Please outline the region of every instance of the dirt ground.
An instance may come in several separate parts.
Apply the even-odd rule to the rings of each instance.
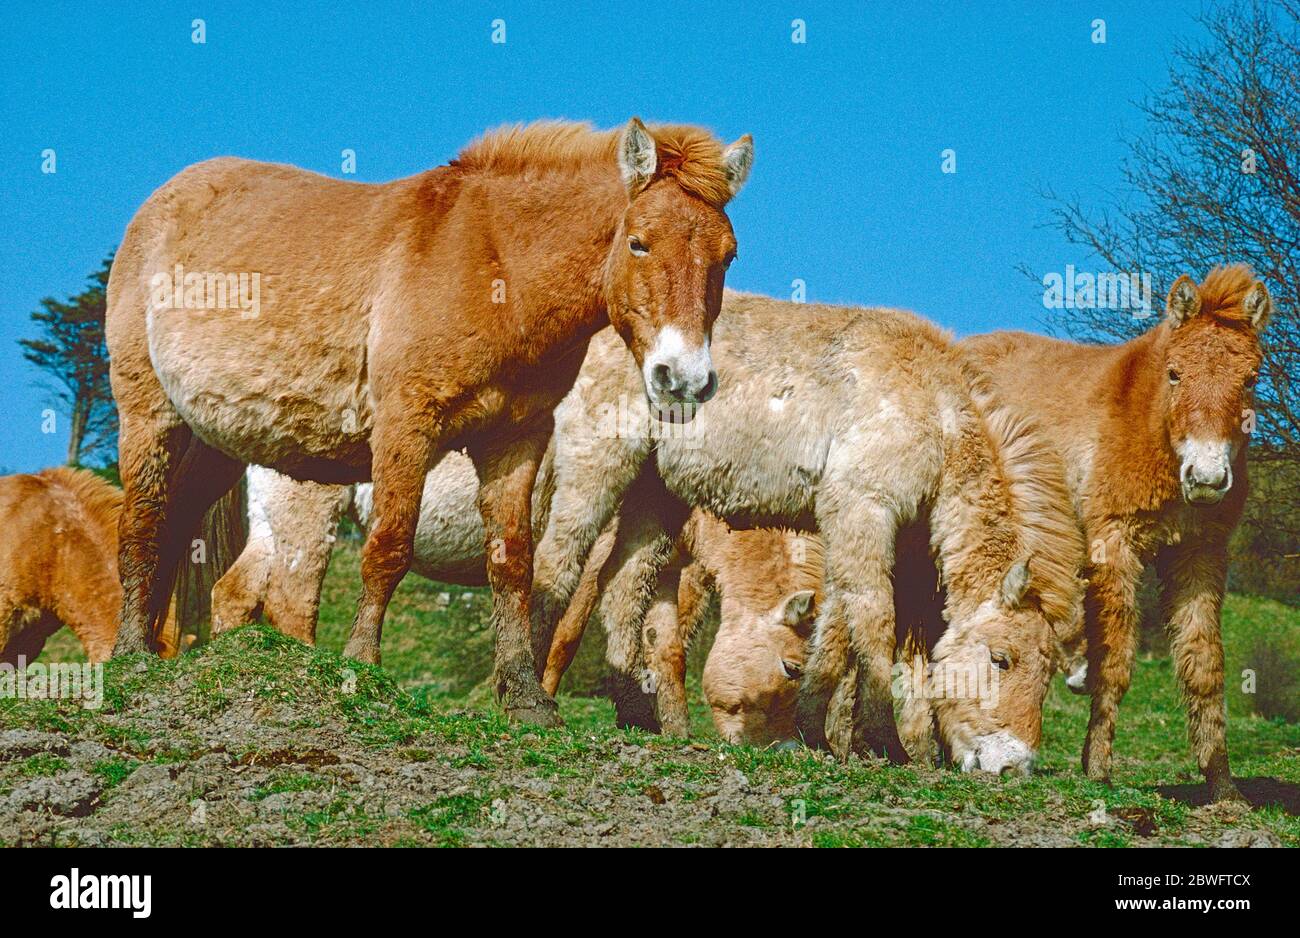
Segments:
[[[231,634],[175,663],[136,657],[109,665],[103,707],[93,712],[72,701],[7,701],[0,733],[0,840],[7,844],[80,845],[155,844],[222,845],[366,844],[371,845],[979,845],[1072,846],[1118,835],[1143,842],[1268,847],[1283,841],[1247,809],[1188,806],[1164,799],[1102,805],[1085,792],[1059,791],[1048,780],[1006,780],[928,768],[838,762],[813,752],[766,752],[617,731],[590,717],[590,703],[566,701],[567,729],[546,731],[508,726],[492,709],[429,706],[406,695],[385,674],[255,627]]]

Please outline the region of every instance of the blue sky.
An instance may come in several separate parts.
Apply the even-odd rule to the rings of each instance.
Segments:
[[[1049,227],[1044,186],[1098,205],[1118,190],[1122,140],[1143,127],[1134,102],[1162,84],[1175,41],[1200,37],[1199,2],[747,3],[341,3],[310,12],[287,4],[196,0],[183,4],[11,2],[0,26],[0,205],[0,379],[6,404],[0,437],[0,469],[22,472],[62,461],[66,434],[41,434],[39,374],[22,361],[15,338],[32,333],[28,317],[42,296],[73,293],[119,239],[133,212],[153,189],[189,163],[224,153],[285,162],[340,176],[342,149],[356,150],[357,180],[390,180],[442,163],[486,127],[544,117],[576,118],[614,127],[631,116],[708,125],[728,140],[752,132],[757,155],[752,180],[730,210],[741,248],[727,282],[737,288],[789,297],[793,280],[804,280],[809,300],[907,306],[963,334],[1002,328],[1042,329],[1041,288],[1015,270],[1062,271],[1070,262],[1094,270],[1097,263]],[[941,173],[941,151],[956,150],[957,173]],[[41,153],[56,150],[57,173],[41,174]],[[206,44],[191,42],[191,20],[206,23]],[[795,18],[806,22],[806,43],[790,42]],[[1106,44],[1092,43],[1092,21],[1106,22]],[[506,43],[490,41],[494,19],[505,20]]]

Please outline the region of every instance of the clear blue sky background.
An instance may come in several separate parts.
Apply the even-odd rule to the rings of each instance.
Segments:
[[[0,129],[0,380],[6,405],[0,418],[0,470],[25,471],[62,461],[67,435],[39,432],[44,396],[16,344],[41,296],[73,293],[119,239],[133,212],[151,191],[187,164],[222,153],[285,162],[340,176],[340,150],[357,151],[357,180],[388,181],[446,161],[468,140],[495,124],[547,117],[581,118],[612,127],[631,117],[706,124],[729,140],[750,131],[758,149],[752,180],[731,209],[741,253],[727,281],[737,288],[787,297],[796,277],[807,282],[808,299],[904,306],[923,313],[962,334],[1006,327],[1042,329],[1041,289],[1015,270],[1021,262],[1040,272],[1096,263],[1048,227],[1042,186],[1100,205],[1119,185],[1120,140],[1143,126],[1133,102],[1162,84],[1175,40],[1200,37],[1199,2],[847,3],[787,2],[602,4],[362,2],[307,12],[287,4],[193,0],[184,4],[10,2],[0,16]],[[940,152],[956,149],[958,173],[940,173]],[[56,149],[58,173],[41,174],[41,151]],[[191,43],[192,18],[206,19],[206,45]],[[1106,20],[1107,44],[1089,40],[1094,18]],[[790,42],[795,17],[807,21],[807,43]],[[490,42],[493,19],[505,19],[507,43]]]

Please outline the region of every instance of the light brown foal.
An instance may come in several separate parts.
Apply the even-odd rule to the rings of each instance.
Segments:
[[[450,164],[392,183],[368,185],[328,179],[296,168],[234,159],[217,159],[186,169],[151,196],[127,228],[110,280],[107,334],[121,423],[120,464],[126,494],[121,525],[122,623],[114,653],[146,649],[166,608],[171,574],[203,511],[254,462],[299,479],[337,483],[374,479],[374,517],[362,556],[363,589],[346,653],[364,662],[379,662],[382,619],[393,591],[410,566],[424,474],[448,448],[467,447],[478,474],[497,633],[495,689],[512,719],[558,725],[554,700],[539,685],[528,633],[532,567],[530,490],[552,426],[551,411],[573,384],[591,335],[610,322],[635,355],[650,402],[658,407],[706,401],[717,387],[707,346],[736,242],[724,208],[748,176],[754,151],[748,136],[725,148],[711,134],[694,127],[648,127],[635,119],[620,131],[595,132],[585,125],[554,123],[497,130],[468,147]]]
[[[1003,400],[1038,419],[1071,470],[1069,481],[1090,544],[1089,583],[1085,603],[1088,650],[1087,685],[1093,701],[1082,763],[1090,778],[1109,780],[1118,707],[1130,683],[1137,642],[1137,586],[1144,565],[1155,563],[1177,676],[1186,703],[1192,751],[1215,800],[1241,798],[1231,778],[1226,741],[1223,650],[1220,632],[1220,609],[1226,581],[1228,540],[1242,513],[1247,494],[1246,447],[1252,425],[1252,391],[1262,359],[1260,340],[1272,310],[1269,292],[1243,265],[1212,270],[1200,285],[1185,274],[1172,285],[1163,321],[1138,338],[1118,346],[1083,345],[1020,333],[996,333],[964,340],[960,345],[982,364]]]

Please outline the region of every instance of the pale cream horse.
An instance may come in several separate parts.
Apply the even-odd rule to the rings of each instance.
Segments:
[[[582,483],[557,484],[534,573],[534,641],[544,656],[597,537],[622,503],[615,545],[599,592],[620,722],[653,726],[657,720],[643,665],[641,625],[662,591],[661,575],[692,504],[741,525],[772,524],[818,530],[826,545],[826,594],[802,686],[798,728],[809,742],[823,744],[828,703],[854,652],[861,675],[859,745],[905,759],[894,720],[895,601],[892,576],[900,530],[922,523],[947,593],[945,638],[936,648],[936,666],[998,671],[1001,688],[1040,708],[1058,653],[1057,637],[1078,628],[1083,544],[1058,459],[1043,443],[1031,422],[1010,416],[977,385],[947,335],[918,317],[898,311],[795,304],[729,293],[713,336],[712,353],[721,378],[718,401],[677,423],[654,419],[636,392],[636,372],[616,343],[598,335],[575,388],[556,411],[555,473]],[[983,709],[985,730],[949,742],[955,758],[968,768],[1024,767],[1032,760],[1041,721],[1026,740],[1008,731]],[[1013,635],[1032,651],[1015,660],[1002,653]],[[947,698],[934,701],[940,715],[962,702]]]

